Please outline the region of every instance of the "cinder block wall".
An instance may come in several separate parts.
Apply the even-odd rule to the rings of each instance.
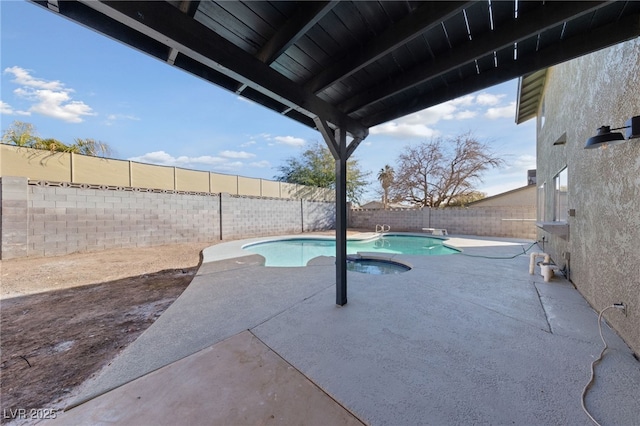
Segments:
[[[31,256],[53,256],[85,251],[99,251],[112,248],[135,247],[191,242],[209,242],[221,239],[228,240],[255,236],[302,232],[308,230],[330,229],[335,218],[333,203],[269,198],[231,196],[227,194],[160,192],[148,192],[131,188],[105,189],[76,185],[41,182],[31,185],[25,177],[4,177],[0,179],[1,214],[0,229],[1,260]]]
[[[449,234],[455,234],[535,239],[536,235],[535,221],[536,209],[534,205],[526,207],[481,207],[473,208],[419,209],[399,209],[377,210],[353,209],[350,213],[349,227],[374,230],[377,224],[384,224],[389,225],[392,231],[408,231],[421,232],[423,228],[446,228]]]
[[[336,209],[335,202],[317,202],[305,200],[301,200],[302,205],[303,223],[303,231],[305,232],[318,231],[330,229],[335,229],[335,225]]]
[[[22,257],[27,255],[27,244],[29,233],[28,200],[28,194],[27,179],[22,177],[3,177],[0,182],[0,195],[1,199],[0,206],[0,233],[1,237],[0,246],[2,253],[12,253],[11,257]]]
[[[263,199],[230,195],[222,193],[221,197],[222,215],[222,239],[228,240],[287,233],[303,233],[303,220],[302,201],[291,199]]]

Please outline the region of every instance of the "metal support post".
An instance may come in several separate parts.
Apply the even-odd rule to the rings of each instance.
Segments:
[[[347,160],[362,140],[364,138],[356,138],[347,146],[347,139],[346,130],[339,128],[333,131],[325,120],[317,116],[314,120],[335,160],[336,186],[336,304],[343,307],[347,302],[347,187]]]
[[[338,128],[335,133],[335,137],[339,150],[339,157],[335,161],[336,185],[336,304],[343,307],[347,302],[347,201],[347,160],[346,137],[346,131]]]

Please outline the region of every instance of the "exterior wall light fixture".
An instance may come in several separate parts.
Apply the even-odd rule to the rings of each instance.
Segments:
[[[596,135],[588,139],[584,148],[586,149],[605,148],[609,145],[615,145],[624,142],[628,139],[636,138],[640,138],[640,116],[634,116],[625,122],[625,126],[617,128],[611,129],[610,126],[600,126]],[[612,132],[612,130],[620,130],[622,129],[626,129],[624,137],[621,132]]]

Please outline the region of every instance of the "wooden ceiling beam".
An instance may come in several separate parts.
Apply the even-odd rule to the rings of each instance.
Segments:
[[[640,14],[636,13],[625,17],[617,21],[593,30],[558,42],[537,52],[529,54],[509,64],[503,64],[498,68],[494,68],[477,75],[468,77],[458,83],[424,94],[416,93],[411,102],[371,115],[362,120],[363,124],[368,127],[372,127],[471,93],[505,82],[523,75],[555,65],[612,45],[640,36]]]
[[[357,121],[340,111],[334,106],[320,99],[312,93],[295,83],[205,26],[184,14],[180,10],[165,2],[85,1],[81,3],[123,24],[168,47],[176,49],[185,55],[264,94],[280,103],[304,113],[310,117],[319,116],[338,127],[343,128],[354,137],[365,138],[369,131]],[[108,29],[105,33],[112,36]]]
[[[193,18],[199,6],[200,2],[199,0],[181,0],[178,6],[179,10],[180,10],[188,16]]]
[[[433,28],[449,18],[461,12],[466,7],[470,6],[473,2],[464,2],[460,1],[450,2],[428,2],[414,11],[385,31],[378,37],[369,41],[363,48],[359,46],[346,54],[342,60],[338,61],[310,80],[304,85],[308,90],[317,93],[350,76],[371,63],[388,54],[399,47]]]
[[[287,21],[260,49],[255,57],[265,64],[271,64],[291,46],[297,42],[303,35],[330,11],[339,2],[336,0],[330,1],[322,1],[306,2],[302,3],[294,14]]]
[[[607,2],[549,2],[530,14],[508,22],[501,23],[499,29],[477,36],[473,39],[453,49],[450,54],[420,63],[396,78],[386,78],[375,88],[370,88],[337,105],[341,110],[350,113],[419,85],[427,81],[438,77],[458,67],[463,64],[467,64],[503,48],[511,46],[516,42],[521,41],[561,24],[567,20],[589,13],[607,4]]]

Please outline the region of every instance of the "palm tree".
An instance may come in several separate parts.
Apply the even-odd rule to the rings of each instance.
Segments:
[[[47,139],[37,137],[33,143],[28,147],[35,149],[48,150],[52,152],[70,152],[70,147],[62,142],[56,139],[52,138],[45,138]]]
[[[20,147],[30,147],[37,142],[38,138],[33,125],[29,123],[18,121],[14,121],[10,127],[6,129],[2,136],[2,143],[14,145]]]
[[[112,154],[112,150],[109,145],[103,142],[99,141],[89,138],[84,139],[76,138],[74,143],[68,147],[70,152],[91,156],[102,157],[108,156]]]
[[[14,145],[20,147],[24,147],[36,149],[47,150],[54,152],[67,152],[91,156],[101,157],[105,157],[112,154],[112,150],[108,144],[89,138],[84,139],[76,138],[73,144],[68,145],[54,138],[42,138],[38,136],[32,124],[19,121],[14,121],[10,127],[2,134],[2,143]]]
[[[392,167],[386,164],[378,173],[377,177],[382,186],[383,192],[383,197],[382,201],[385,209],[388,208],[389,198],[389,189],[394,179],[394,171]]]

